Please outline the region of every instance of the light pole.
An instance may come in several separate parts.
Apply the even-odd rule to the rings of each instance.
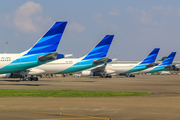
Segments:
[[[7,46],[8,42],[6,42],[6,54],[7,52]]]

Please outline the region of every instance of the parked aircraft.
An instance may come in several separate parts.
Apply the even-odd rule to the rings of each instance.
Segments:
[[[164,69],[169,68],[173,66],[171,65],[175,57],[176,53],[177,52],[172,52],[162,63],[158,65],[144,70],[138,72],[141,73],[151,73],[166,70]]]
[[[28,75],[30,80],[33,80],[34,76],[34,75],[45,74],[53,74],[51,73],[57,74],[61,74],[77,72],[94,67],[98,65],[103,64],[107,62],[111,61],[111,59],[107,58],[106,57],[107,54],[110,46],[113,39],[114,35],[106,35],[90,52],[86,55],[80,58],[66,58],[57,60],[41,65],[40,66],[29,69],[28,70],[26,73],[26,75]],[[10,74],[8,77],[12,77]],[[15,73],[10,73],[13,74]],[[20,77],[19,75],[18,77]]]
[[[0,77],[13,77],[20,76],[22,80],[23,80],[27,79],[27,75],[26,72],[28,71],[27,69],[41,65],[54,60],[57,59],[64,58],[64,55],[62,54],[58,54],[56,51],[57,48],[59,44],[60,40],[62,36],[67,23],[68,22],[56,22],[44,35],[44,36],[39,39],[30,49],[24,52],[16,54],[0,54]],[[36,76],[35,80],[39,79]]]
[[[131,77],[131,76],[133,77],[134,76],[129,73],[131,73],[139,71],[155,66],[155,63],[154,63],[160,49],[161,48],[155,48],[144,60],[139,63],[133,64],[126,64],[122,63],[122,64],[117,63],[117,64],[115,63],[111,64],[113,63],[108,63],[101,66],[92,68],[87,70],[82,71],[82,75],[85,76],[96,76],[107,77],[111,78],[111,74],[115,74],[115,73],[126,75]]]

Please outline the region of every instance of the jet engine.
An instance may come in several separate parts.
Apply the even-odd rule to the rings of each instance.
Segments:
[[[93,71],[84,70],[83,72],[82,70],[82,75],[85,76],[108,76],[108,75],[113,73],[116,72],[111,70],[99,71],[93,72]]]
[[[5,74],[0,74],[0,78],[20,78],[21,77],[20,73],[9,73]]]
[[[93,72],[91,71],[90,71],[84,70],[86,71],[82,71],[82,75],[85,76],[93,76]]]
[[[85,70],[86,71],[82,71],[82,75],[85,76],[102,76],[103,72],[98,72],[100,71],[96,72]]]

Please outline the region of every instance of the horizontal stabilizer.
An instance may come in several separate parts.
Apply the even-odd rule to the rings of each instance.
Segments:
[[[64,54],[58,54],[56,59],[60,59],[65,57]]]
[[[49,54],[41,56],[39,56],[38,61],[43,62],[45,62],[49,60],[56,59],[58,55],[58,53],[49,53]]]
[[[112,59],[112,61],[116,61],[118,59]]]
[[[156,63],[150,63],[152,64],[147,64],[146,67],[149,68],[147,67],[152,67],[156,65]]]
[[[112,59],[108,59],[106,63],[112,62]]]
[[[64,55],[65,59],[66,57],[70,57],[74,55],[72,54],[66,54]]]
[[[104,58],[97,60],[93,61],[93,64],[97,65],[102,63],[106,63],[107,62],[109,58]]]
[[[169,65],[165,66],[165,68],[171,68],[176,66],[173,65]]]

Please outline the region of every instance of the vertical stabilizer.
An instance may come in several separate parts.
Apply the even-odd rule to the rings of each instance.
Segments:
[[[160,64],[163,65],[171,65],[175,57],[176,53],[177,52],[173,52]]]
[[[92,59],[106,57],[107,54],[109,49],[114,36],[115,35],[106,35],[92,50],[85,56],[83,60]]]
[[[160,48],[155,48],[142,62],[139,64],[147,64],[154,63],[159,52]]]
[[[28,51],[24,56],[33,54],[46,53],[52,52],[56,52],[58,46],[61,39],[63,33],[66,26],[67,22],[56,22],[44,35],[44,36],[39,39],[40,40],[36,42]]]

